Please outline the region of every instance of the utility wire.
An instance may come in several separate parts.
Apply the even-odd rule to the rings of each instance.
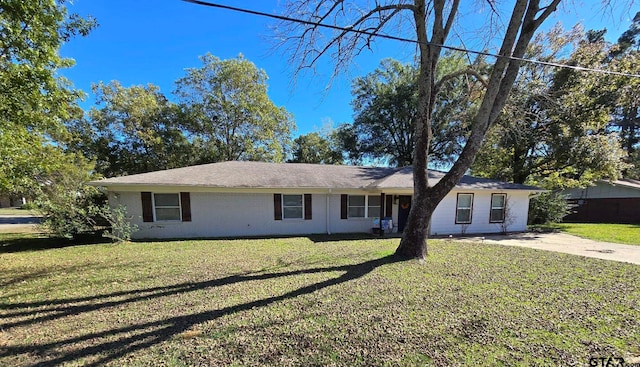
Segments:
[[[457,47],[438,44],[430,42],[421,42],[417,40],[385,34],[356,29],[352,27],[346,27],[328,24],[267,13],[254,10],[198,0],[181,0],[189,3],[228,10],[290,22],[298,23],[313,26],[354,33],[392,40],[417,44],[424,44],[430,46],[440,47],[445,49],[498,58],[506,58],[513,60],[552,67],[570,69],[578,71],[592,72],[629,77],[640,78],[640,74],[625,73],[614,71],[569,65],[551,62],[500,55],[482,51],[478,51]]]

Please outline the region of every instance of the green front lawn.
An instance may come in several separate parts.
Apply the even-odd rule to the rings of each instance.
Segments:
[[[601,224],[579,223],[561,223],[556,226],[557,228],[564,232],[574,235],[598,241],[636,245],[640,245],[640,225],[636,224]]]
[[[28,216],[35,215],[35,211],[31,210],[27,210],[18,208],[0,208],[0,215],[17,215]]]
[[[72,246],[55,240],[41,243],[28,236],[0,235],[0,365],[111,365],[115,366],[272,365],[414,366],[493,365],[589,365],[590,357],[632,357],[640,354],[640,281],[640,266],[515,247],[448,241],[430,241],[430,256],[424,264],[413,261],[398,261],[391,256],[398,239],[317,238],[187,241]]]

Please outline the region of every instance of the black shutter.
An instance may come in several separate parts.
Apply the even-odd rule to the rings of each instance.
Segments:
[[[274,220],[282,220],[282,195],[280,194],[274,194]]]
[[[348,217],[348,195],[346,194],[342,194],[341,197],[341,219],[347,219]]]
[[[191,215],[190,194],[189,192],[181,192],[180,195],[181,203],[182,217],[182,221],[185,222],[191,222],[192,220]]]
[[[393,195],[387,195],[386,198],[385,213],[385,217],[392,217],[392,211],[393,199]]]
[[[383,219],[385,215],[385,194],[383,193],[381,193],[380,204],[380,213],[379,215],[380,219]]]
[[[152,197],[152,193],[150,192],[141,192],[142,211],[143,221],[144,222],[153,222],[153,216]]]
[[[312,195],[310,194],[304,194],[304,219],[307,220],[311,220],[312,218]]]

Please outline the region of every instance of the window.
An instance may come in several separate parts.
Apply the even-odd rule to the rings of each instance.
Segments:
[[[365,195],[343,195],[342,210],[343,210],[342,219],[351,218],[367,218],[380,217],[381,204],[381,197],[377,195],[373,195],[369,196]]]
[[[369,218],[380,217],[381,197],[382,196],[368,196],[368,204],[367,215]]]
[[[459,193],[457,196],[456,222],[456,224],[470,224],[472,219],[473,194],[465,194]]]
[[[506,208],[506,194],[492,194],[491,201],[490,223],[499,223],[504,222],[505,218]]]
[[[364,195],[349,195],[348,200],[348,218],[365,218],[366,209],[366,200],[365,202],[366,196]]]
[[[180,197],[178,193],[164,194],[157,194],[157,193],[153,195],[154,199],[155,217],[155,221],[181,221],[181,214]]]
[[[303,219],[303,195],[282,195],[283,219]]]

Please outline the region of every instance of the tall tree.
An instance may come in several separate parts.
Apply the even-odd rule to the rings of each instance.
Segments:
[[[82,152],[85,156],[96,161],[96,171],[107,177],[139,173],[185,166],[197,162],[198,158],[192,143],[188,141],[183,131],[178,106],[170,102],[155,85],[123,87],[116,80],[106,84],[101,82],[93,86],[97,107],[92,108],[87,117],[75,120],[69,127],[76,138],[74,142],[70,144],[69,149]]]
[[[325,137],[315,131],[304,135],[301,135],[294,140],[292,152],[293,156],[289,161],[293,163],[335,164],[343,164],[342,151],[333,144],[330,137]]]
[[[585,75],[572,71],[561,71],[541,65],[527,64],[521,68],[512,93],[502,114],[489,132],[482,149],[472,167],[472,174],[480,176],[494,178],[519,183],[533,183],[549,189],[561,189],[567,187],[587,185],[596,178],[616,178],[624,166],[620,160],[624,153],[620,148],[617,135],[605,131],[610,109],[601,96],[610,88],[599,82],[595,75]],[[583,66],[602,67],[601,61],[606,54],[603,40],[590,41],[579,26],[566,33],[560,26],[556,26],[547,33],[539,35],[529,48],[526,57],[548,62],[578,64]],[[567,61],[559,56],[574,45],[578,46]]]
[[[607,79],[608,84],[613,86],[615,107],[612,114],[613,118],[610,125],[611,130],[618,132],[622,139],[622,146],[629,156],[628,162],[634,167],[628,169],[626,174],[631,177],[639,177],[633,173],[640,169],[637,161],[633,158],[638,156],[637,152],[640,147],[640,79],[619,75]],[[623,73],[636,73],[640,68],[640,11],[635,16],[629,28],[618,39],[617,43],[611,47],[610,56],[610,68]]]
[[[2,160],[0,167],[0,191],[25,193],[39,187],[38,177],[43,177],[67,160],[60,152],[59,142],[64,142],[68,135],[62,122],[81,112],[76,103],[81,93],[71,87],[68,81],[56,75],[58,69],[72,66],[74,61],[60,57],[58,51],[61,45],[75,35],[85,35],[96,25],[95,20],[68,13],[63,1],[47,0],[33,1],[5,0],[0,3],[0,156]],[[59,158],[58,162],[51,161]]]
[[[478,109],[471,121],[471,131],[464,148],[448,173],[434,186],[429,185],[427,170],[429,159],[428,154],[433,135],[432,120],[439,82],[436,73],[437,65],[452,28],[459,16],[460,0],[452,0],[374,1],[291,0],[287,4],[289,16],[303,18],[307,23],[283,24],[284,42],[291,46],[292,58],[301,69],[312,67],[322,56],[331,52],[337,73],[350,64],[354,56],[370,46],[375,40],[374,34],[379,34],[402,21],[409,21],[417,44],[417,58],[419,64],[417,111],[413,124],[415,147],[412,160],[414,181],[413,203],[402,239],[395,253],[401,256],[423,259],[427,253],[426,241],[431,217],[437,205],[458,182],[473,162],[488,129],[499,116],[518,73],[522,58],[536,30],[555,10],[561,0],[516,0],[512,9],[504,19],[508,19],[506,28],[502,30],[502,42]],[[331,20],[347,25],[328,34],[316,23]],[[499,12],[498,7],[492,6],[493,11]]]
[[[210,54],[200,57],[203,67],[187,69],[187,74],[176,82],[176,94],[188,119],[190,137],[198,139],[203,142],[208,150],[214,154],[210,159],[217,160],[259,160],[279,162],[284,160],[290,141],[291,132],[295,130],[295,124],[290,113],[283,107],[276,106],[269,98],[267,92],[267,76],[263,69],[259,69],[241,55],[234,59],[222,60]]]
[[[353,157],[373,159],[383,159],[396,166],[407,166],[412,164],[415,141],[414,137],[413,122],[417,114],[418,84],[417,86],[418,69],[410,64],[405,64],[392,59],[384,59],[379,68],[363,77],[357,78],[352,83],[353,105],[355,116],[352,128],[344,130],[343,136],[350,140],[355,140],[356,144],[344,144],[346,149],[355,148],[347,152]],[[459,78],[447,78],[438,88],[440,93],[436,97],[432,119],[433,138],[429,147],[430,163],[436,165],[445,165],[452,162],[462,149],[468,132],[468,123],[482,88],[483,77],[478,74],[478,78],[465,75]],[[447,53],[439,63],[436,72],[440,78],[457,72],[468,71],[462,55],[457,53]],[[354,136],[348,136],[346,132],[351,132]]]

